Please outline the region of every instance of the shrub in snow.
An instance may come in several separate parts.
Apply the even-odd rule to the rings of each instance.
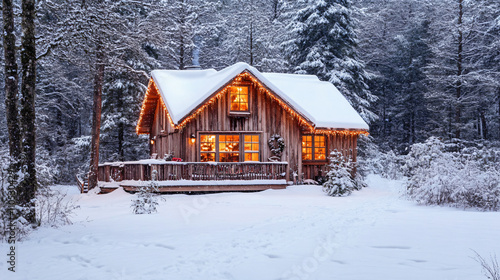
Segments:
[[[496,211],[500,210],[500,151],[492,147],[461,147],[456,150],[457,146],[444,143],[437,138],[431,137],[424,143],[414,144],[411,148],[405,168],[406,174],[409,178],[407,185],[407,194],[409,198],[423,204],[448,205],[463,208],[475,208]]]
[[[37,195],[36,202],[36,219],[39,226],[47,226],[56,227],[72,223],[70,217],[75,209],[79,208],[79,206],[75,205],[73,201],[67,197],[67,194],[50,188],[46,186],[39,188]]]
[[[475,251],[473,252],[477,255],[473,258],[481,265],[483,272],[483,273],[487,279],[496,280],[500,280],[500,267],[497,259],[495,255],[490,255],[490,259],[489,261],[485,259],[480,255],[476,252]]]
[[[360,175],[365,176],[369,174],[377,174],[389,179],[399,179],[403,177],[403,173],[401,168],[404,164],[405,156],[397,155],[391,150],[385,152],[381,151],[379,147],[373,142],[371,136],[361,136],[358,141],[358,158],[359,166],[358,171]]]
[[[360,178],[353,178],[352,173],[354,166],[353,162],[349,159],[347,159],[343,156],[341,152],[335,150],[331,152],[329,159],[329,170],[326,175],[326,180],[323,184],[323,191],[332,196],[343,196],[350,195],[353,190],[357,190],[361,189],[364,184]]]
[[[153,169],[152,174],[152,178],[151,182],[147,185],[140,187],[135,199],[132,200],[132,206],[134,214],[149,214],[157,212],[158,201],[156,193],[158,192],[158,184],[156,180],[157,171]]]

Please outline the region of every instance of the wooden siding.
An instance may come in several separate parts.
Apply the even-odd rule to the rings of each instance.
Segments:
[[[258,90],[256,86],[249,81],[242,81],[242,85],[250,85],[249,97],[250,97],[249,107],[250,114],[246,116],[231,116],[229,110],[229,94],[224,94],[217,101],[210,105],[179,131],[175,131],[168,121],[165,111],[158,100],[155,116],[151,130],[150,139],[154,138],[155,142],[151,147],[151,153],[157,153],[159,158],[163,158],[165,154],[169,153],[188,162],[199,162],[199,154],[198,147],[200,139],[199,134],[212,132],[225,133],[236,132],[240,133],[251,132],[260,132],[260,146],[261,152],[260,157],[262,162],[268,162],[268,158],[272,156],[267,141],[274,134],[278,134],[283,137],[286,146],[280,161],[288,161],[287,180],[293,180],[292,171],[305,177],[299,179],[314,179],[319,169],[324,167],[324,163],[318,166],[302,164],[301,145],[301,138],[303,129],[295,119],[283,108],[266,94]],[[356,137],[348,136],[328,135],[328,151],[336,149],[356,159]],[[192,134],[196,135],[196,143],[191,143],[189,138]]]

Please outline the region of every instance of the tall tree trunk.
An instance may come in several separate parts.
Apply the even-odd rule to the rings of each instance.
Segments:
[[[124,140],[124,126],[123,122],[119,122],[118,127],[118,140],[117,138],[118,143],[118,147],[119,161],[124,161],[124,144],[123,146]],[[122,108],[121,106],[120,108]]]
[[[462,86],[463,62],[463,32],[462,28],[463,18],[463,0],[458,0],[459,5],[458,22],[457,21],[458,29],[458,40],[457,45],[458,43],[457,58],[457,73],[456,92],[455,123],[455,138],[460,138],[461,134],[461,127],[460,123],[461,119],[461,101],[460,101],[462,94]]]
[[[18,84],[19,80],[18,71],[18,67],[16,59],[16,40],[14,25],[13,0],[3,0],[3,16],[4,34],[3,38],[4,58],[5,91],[6,117],[9,136],[9,153],[12,158],[19,159],[21,151],[20,131],[18,117],[18,99],[19,91]]]
[[[480,111],[480,117],[481,133],[480,137],[483,139],[487,139],[488,133],[488,129],[486,120],[485,113],[484,111]]]
[[[102,103],[102,91],[104,75],[105,64],[104,63],[104,53],[97,46],[96,61],[96,66],[94,78],[93,114],[92,123],[92,132],[91,151],[90,168],[88,184],[89,184],[89,189],[95,188],[97,186],[98,178],[98,174],[100,134],[101,117]]]
[[[252,66],[254,65],[254,61],[253,44],[253,23],[251,20],[250,25],[250,65]]]
[[[35,102],[36,70],[36,55],[35,32],[35,19],[36,15],[35,0],[22,0],[22,47],[21,54],[22,76],[21,91],[22,97],[21,102],[22,106],[21,111],[21,127],[23,138],[22,145],[23,153],[22,160],[24,177],[19,192],[18,192],[21,205],[25,205],[28,208],[24,218],[30,223],[35,224],[36,220],[34,199],[38,185],[36,175],[36,147],[35,124]]]

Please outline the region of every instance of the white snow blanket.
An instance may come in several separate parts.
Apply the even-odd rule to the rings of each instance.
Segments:
[[[79,194],[76,187],[60,186],[56,187],[70,190],[70,196],[79,199],[80,206],[73,219],[75,224],[58,228],[40,228],[25,241],[16,243],[17,260],[15,273],[8,271],[7,254],[8,243],[0,243],[0,251],[3,256],[0,266],[0,279],[149,279],[194,279],[221,280],[290,279],[345,280],[378,279],[391,280],[454,279],[459,280],[484,279],[480,265],[472,259],[474,250],[488,259],[491,252],[500,255],[499,229],[500,213],[469,211],[444,207],[419,206],[400,197],[401,183],[371,176],[368,187],[347,197],[329,197],[323,193],[320,186],[292,186],[284,190],[270,190],[253,193],[226,193],[203,195],[165,195],[158,208],[158,213],[149,215],[134,215],[130,206],[134,196],[119,189],[107,195]]]

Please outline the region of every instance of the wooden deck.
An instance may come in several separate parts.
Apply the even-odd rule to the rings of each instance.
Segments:
[[[159,193],[193,193],[200,192],[204,193],[217,192],[236,192],[259,191],[270,189],[285,189],[288,183],[284,180],[275,180],[275,182],[271,182],[270,180],[249,180],[247,181],[234,181],[234,184],[229,181],[219,181],[218,184],[203,184],[204,181],[177,181],[169,181],[169,184],[165,185],[160,185],[158,188]],[[139,191],[140,183],[134,182],[124,181],[126,182],[114,184],[110,183],[101,185],[101,193],[108,193],[114,191],[118,186],[123,188],[125,191],[133,193]],[[147,181],[142,183],[147,184]]]
[[[131,162],[117,162],[100,164],[98,178],[100,182],[116,182],[112,184],[101,184],[101,193],[111,192],[119,186],[123,187],[125,191],[134,192],[146,181],[150,181],[154,170],[156,170],[156,179],[159,184],[159,192],[164,193],[194,192],[252,191],[259,191],[269,189],[283,189],[287,187],[288,162],[234,162],[230,163],[220,162],[177,162],[158,160],[142,160]]]

